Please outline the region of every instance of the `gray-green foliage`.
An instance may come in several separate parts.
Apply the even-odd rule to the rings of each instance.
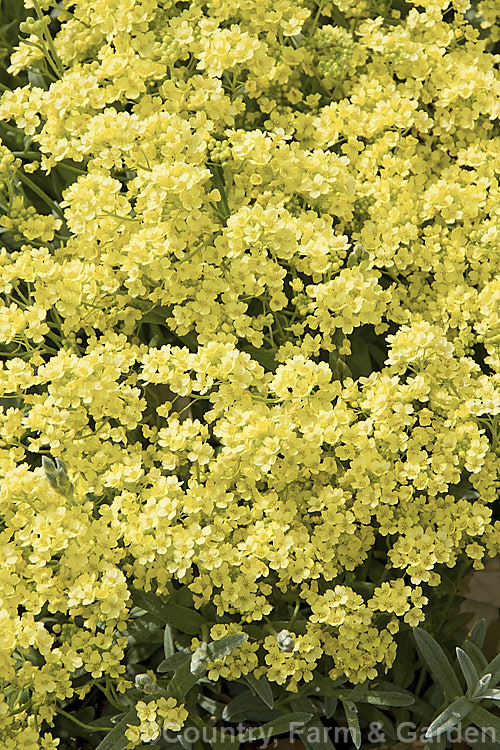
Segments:
[[[473,725],[482,730],[496,747],[500,741],[500,719],[492,710],[500,700],[500,691],[497,687],[500,681],[500,654],[488,663],[481,651],[485,636],[485,620],[478,623],[461,646],[456,648],[456,662],[452,664],[434,637],[420,628],[414,628],[414,634],[418,649],[426,666],[442,688],[442,700],[438,711],[427,730],[426,736],[429,740],[443,736],[451,729],[459,725],[463,728]],[[488,740],[481,739],[477,746],[487,748]]]

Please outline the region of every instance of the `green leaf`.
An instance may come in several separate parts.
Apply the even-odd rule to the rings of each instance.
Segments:
[[[459,664],[466,681],[468,690],[470,693],[474,689],[479,679],[479,676],[473,662],[467,653],[457,646],[456,651]]]
[[[127,623],[126,635],[128,638],[128,645],[131,647],[137,644],[147,641],[161,643],[161,629],[156,618],[147,614],[142,616],[132,619]]]
[[[198,682],[198,677],[192,674],[190,670],[190,659],[183,664],[183,665],[178,668],[169,682],[167,689],[168,696],[173,697],[179,700],[184,700],[187,694]]]
[[[373,370],[372,364],[366,341],[359,335],[351,337],[351,345],[352,353],[346,357],[346,363],[354,378],[362,376],[368,376]]]
[[[229,731],[219,731],[212,727],[209,741],[211,746],[215,750],[237,750],[239,747],[239,738],[231,735]]]
[[[225,706],[221,717],[226,721],[236,721],[246,719],[248,715],[262,708],[262,700],[260,696],[254,695],[248,690],[245,690],[234,698]]]
[[[362,741],[357,708],[353,702],[348,700],[342,700],[342,702],[349,730],[354,744],[357,749],[359,749]]]
[[[157,668],[157,673],[165,673],[171,671],[175,671],[191,658],[191,652],[178,651],[167,658],[161,662]]]
[[[471,641],[466,640],[463,644],[463,650],[468,654],[472,661],[479,675],[484,671],[489,671],[489,667],[488,662],[481,650],[476,644]]]
[[[424,738],[428,739],[440,735],[455,726],[473,710],[474,706],[468,698],[463,696],[458,698],[449,705],[431,724],[428,728]]]
[[[335,748],[329,737],[327,727],[324,726],[319,717],[315,717],[309,721],[306,727],[298,732],[299,737],[307,750],[335,750]]]
[[[199,743],[197,741],[193,743],[193,739],[189,739],[189,735],[186,730],[192,729],[197,733],[193,735],[196,737],[198,732],[198,727],[188,718],[183,725],[183,731],[176,734],[176,737],[181,746],[185,750],[194,750],[194,745]]]
[[[386,713],[377,708],[372,705],[363,705],[362,710],[362,714],[365,724],[371,725],[368,737],[370,738],[370,733],[375,743],[384,742],[384,744],[396,744],[398,741],[398,731],[391,720],[386,715]]]
[[[339,687],[347,682],[347,678],[344,676],[335,680],[331,680],[330,678],[319,675],[315,675],[313,679],[307,686],[308,694],[312,694],[316,695],[319,693],[322,695],[329,695],[334,698],[339,698]]]
[[[498,654],[491,662],[484,667],[481,672],[481,676],[490,673],[491,677],[490,687],[497,685],[500,679],[500,654]]]
[[[336,750],[329,738],[327,729],[318,716],[312,703],[309,699],[303,697],[299,697],[291,700],[291,707],[298,712],[312,712],[312,718],[303,729],[299,730],[297,734],[307,750]]]
[[[327,719],[332,718],[337,708],[338,703],[338,699],[328,695],[326,695],[323,702],[324,706],[324,714]]]
[[[474,624],[468,637],[469,640],[476,645],[479,649],[483,648],[486,636],[487,630],[487,625],[486,620],[482,618]]]
[[[472,692],[470,696],[472,700],[480,700],[484,692],[490,688],[491,681],[492,677],[491,673],[487,673],[480,678]]]
[[[136,589],[131,589],[132,597],[135,605],[151,613],[162,625],[169,624],[188,634],[193,635],[199,634],[204,623],[204,618],[197,612],[177,604],[171,601],[165,601],[153,593],[140,591]]]
[[[442,734],[437,737],[432,738],[427,741],[424,747],[424,750],[445,750],[446,746],[446,734]]]
[[[216,716],[216,714],[218,719],[224,710],[225,704],[219,702],[200,693],[197,698],[197,705],[201,707],[205,710],[212,716]]]
[[[45,90],[49,88],[46,81],[42,74],[38,70],[34,68],[30,68],[28,71],[28,81],[31,86],[41,88]]]
[[[265,349],[261,349],[248,344],[241,347],[241,351],[248,353],[255,360],[267,371],[274,372],[277,367],[277,363],[275,359],[273,351]]]
[[[482,699],[486,699],[496,701],[500,701],[500,690],[496,689],[492,689],[490,690],[486,690],[481,696]]]
[[[360,700],[360,702],[372,704],[378,706],[396,707],[413,705],[415,701],[414,697],[408,693],[396,690],[392,691],[388,690],[369,690]]]
[[[134,725],[137,721],[137,713],[136,713],[135,707],[127,712],[120,721],[106,736],[97,747],[96,750],[124,750],[129,742],[125,735],[128,725]]]
[[[332,378],[341,382],[348,378],[352,377],[352,373],[349,367],[343,359],[335,352],[331,352],[329,358],[329,365],[332,372]]]
[[[207,653],[210,659],[210,660],[223,659],[244,642],[249,636],[245,633],[237,633],[225,636],[218,640],[208,644],[207,647]]]
[[[383,367],[387,358],[387,352],[378,346],[370,342],[367,345],[370,356],[377,366]]]
[[[194,609],[193,600],[193,595],[187,586],[182,586],[181,588],[173,590],[171,596],[172,601],[182,606],[190,609]]]
[[[163,643],[165,659],[167,659],[175,653],[175,648],[173,639],[172,628],[168,623],[165,627],[164,632]]]
[[[141,322],[144,323],[151,323],[159,325],[165,325],[165,321],[170,313],[170,308],[159,306],[149,311],[142,317]]]
[[[419,628],[412,628],[417,645],[419,651],[431,672],[435,675],[440,684],[443,689],[446,696],[451,701],[463,695],[458,679],[449,661],[444,652],[435,639],[427,632]]]
[[[13,408],[18,409],[21,407],[23,399],[19,397],[10,397],[4,396],[6,397],[0,397],[0,411],[6,412],[8,408]]]
[[[313,717],[317,712],[311,700],[306,697],[300,695],[290,700],[290,706],[294,712],[303,713],[310,713]]]
[[[366,597],[370,597],[373,593],[376,587],[375,583],[367,581],[359,581],[357,582],[355,581],[350,584],[350,588],[356,592]]]
[[[248,729],[239,737],[241,742],[255,741],[269,737],[276,736],[281,734],[288,733],[301,727],[313,718],[311,713],[295,712],[279,716],[279,717],[259,727]]]
[[[489,738],[485,737],[480,737],[477,739],[472,738],[469,733],[467,740],[468,747],[472,750],[498,750],[498,744]]]
[[[272,689],[265,675],[257,679],[253,674],[245,675],[245,679],[253,691],[268,707],[272,709],[274,705],[274,701]]]
[[[141,609],[146,611],[153,615],[159,622],[164,621],[165,613],[165,602],[158,596],[150,592],[146,592],[132,588],[131,593],[134,604]]]
[[[475,705],[470,714],[470,719],[496,742],[500,742],[500,718],[478,705]]]

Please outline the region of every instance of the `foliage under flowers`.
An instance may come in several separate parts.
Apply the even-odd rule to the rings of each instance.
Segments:
[[[133,677],[160,663],[158,634],[170,622],[180,653],[240,632],[248,637],[229,654],[210,663],[207,679],[266,684],[285,707],[311,683],[324,693],[326,677],[356,685],[380,678],[394,665],[398,643],[419,623],[439,629],[431,606],[449,596],[450,577],[500,552],[498,509],[500,402],[500,198],[499,67],[500,11],[495,0],[484,0],[471,10],[466,0],[405,2],[284,0],[74,0],[26,0],[28,14],[4,80],[0,109],[0,179],[3,234],[0,252],[0,501],[0,735],[3,748],[64,748],[67,715],[73,711],[85,727],[85,700],[101,691],[114,712],[133,711],[126,736],[130,748],[155,737],[156,727],[176,729],[195,713],[180,691],[143,700]],[[146,612],[163,601],[167,614]]]

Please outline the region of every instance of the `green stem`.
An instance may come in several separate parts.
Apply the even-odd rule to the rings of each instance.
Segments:
[[[115,702],[109,690],[108,679],[106,676],[106,686],[101,685],[98,681],[94,681],[94,685],[103,693],[109,703],[122,712],[123,708]]]
[[[263,616],[266,621],[266,625],[264,626],[264,630],[266,630],[275,637],[279,634],[278,633],[271,623],[271,622],[267,616]]]
[[[64,68],[56,50],[55,46],[47,26],[44,26],[44,37],[46,41],[52,57],[54,71],[59,74],[61,79],[64,75]],[[38,19],[39,19],[43,24],[46,20],[41,11],[37,0],[33,0],[33,2]]]
[[[62,211],[58,205],[40,188],[29,178],[23,173],[19,171],[17,174],[22,182],[40,197],[58,216],[62,220],[64,220],[64,215]]]
[[[201,249],[201,245],[200,247],[196,248],[190,253],[185,257],[181,259],[181,262],[186,262],[192,259],[195,255],[199,253]],[[225,219],[225,217],[223,217],[223,215],[218,212],[218,214],[221,219]]]
[[[60,708],[56,706],[56,712],[61,715],[70,720],[77,725],[82,728],[90,732],[105,732],[112,731],[113,727],[97,727],[85,724],[67,712]]]
[[[105,216],[114,218],[118,219],[122,221],[140,221],[139,217],[134,217],[127,215],[119,215],[113,212],[108,212],[110,211],[103,210],[97,218],[101,218]]]
[[[420,693],[422,689],[427,673],[427,669],[424,667],[422,667],[416,687],[414,692],[417,697],[420,697]]]
[[[30,707],[32,703],[32,700],[30,700],[18,708],[14,710],[9,713],[9,716],[13,716],[27,711]]]
[[[274,315],[274,319],[278,329],[281,335],[283,340],[286,340],[286,337],[283,328],[279,319],[279,313],[275,311]]]
[[[113,697],[115,702],[114,705],[123,713],[126,709],[121,703],[120,699],[114,686],[110,679],[109,682],[109,688],[110,692]],[[108,677],[106,677],[107,683],[108,681]]]
[[[78,174],[86,174],[85,170],[83,170],[68,164],[62,161],[58,163],[58,167],[71,171]]]
[[[217,168],[212,173],[215,186],[219,191],[221,195],[221,203],[224,210],[226,220],[230,215],[230,210],[228,206],[226,193],[223,181],[221,176]]]
[[[193,403],[197,402],[199,400],[203,400],[203,397],[193,397],[192,399],[184,408],[177,412],[174,413],[178,416],[179,416],[185,411],[191,407]]]
[[[72,438],[73,441],[80,440],[88,438],[93,437],[99,433],[103,428],[105,426],[109,424],[106,421],[101,424],[101,426],[92,431],[80,436]]]
[[[84,25],[87,29],[91,29],[91,26],[78,17],[73,13],[69,11],[65,8],[63,8],[56,2],[52,1],[50,4],[53,8],[58,10],[65,16],[69,17],[75,21]],[[64,18],[60,20],[67,20]]]
[[[288,623],[288,628],[292,628],[293,625],[300,608],[300,603],[298,600],[295,605],[294,611],[291,618]]]
[[[19,288],[20,281],[13,285],[13,289],[23,302],[26,306],[31,304],[31,300],[28,300],[24,294],[23,294]]]
[[[36,151],[12,151],[12,156],[19,156],[22,160],[22,158],[29,159],[29,158],[38,159],[40,158],[40,154]]]
[[[316,28],[319,17],[324,6],[324,1],[320,0],[317,2],[318,8],[309,31],[309,39],[313,34]]]

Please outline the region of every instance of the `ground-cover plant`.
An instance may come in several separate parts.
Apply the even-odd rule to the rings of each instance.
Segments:
[[[228,743],[219,728],[237,721],[258,724],[261,736],[282,734],[291,725],[320,729],[322,717],[346,725],[355,744],[373,721],[395,739],[394,723],[414,716],[433,725],[429,740],[441,748],[457,714],[437,683],[430,688],[422,630],[448,651],[463,641],[463,618],[454,616],[459,578],[499,553],[500,297],[500,138],[499,7],[495,0],[360,1],[268,0],[26,0],[26,10],[10,0],[2,3],[0,131],[0,473],[0,734],[2,747],[124,749],[157,742],[202,748],[204,740],[183,737],[181,730],[218,727],[208,742],[218,750]],[[470,664],[460,655],[468,687],[453,697],[472,720],[492,705],[492,681],[476,694]],[[481,626],[463,647],[481,680]]]

